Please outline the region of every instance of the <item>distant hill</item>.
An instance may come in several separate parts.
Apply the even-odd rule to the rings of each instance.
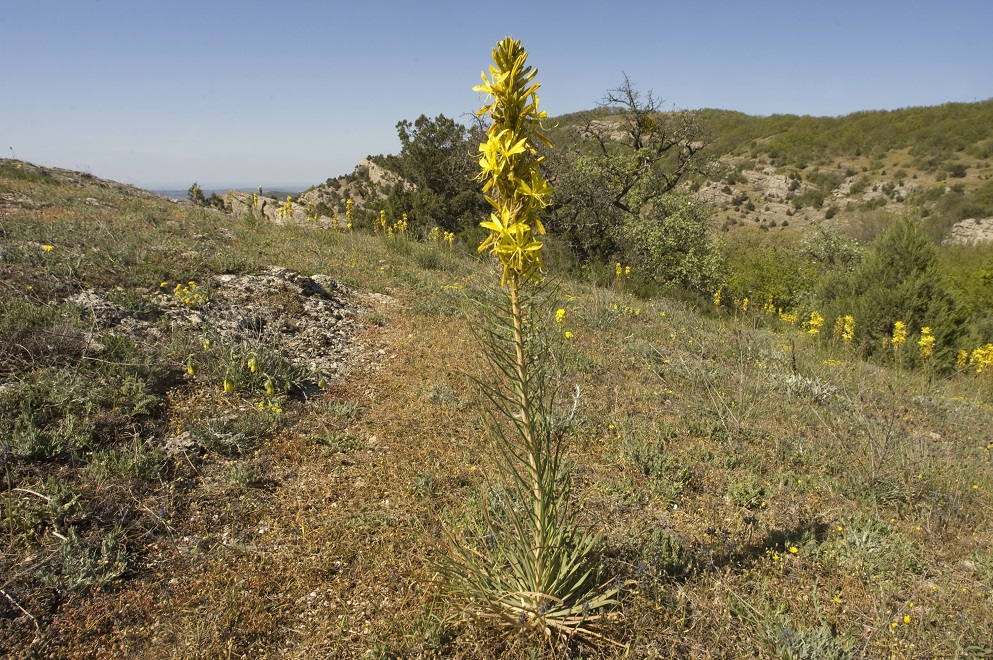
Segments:
[[[808,226],[824,222],[843,226],[858,222],[862,214],[883,208],[893,212],[919,207],[934,238],[945,238],[959,221],[993,217],[993,99],[972,103],[949,103],[939,106],[860,112],[841,117],[820,117],[789,115],[751,116],[733,111],[709,109],[698,111],[697,117],[709,142],[706,151],[717,165],[709,177],[700,177],[689,183],[704,201],[716,207],[715,226],[727,230],[744,226],[764,228]],[[609,110],[600,109],[552,117],[550,135],[557,144],[570,144],[570,136],[589,119],[610,123],[615,118]]]

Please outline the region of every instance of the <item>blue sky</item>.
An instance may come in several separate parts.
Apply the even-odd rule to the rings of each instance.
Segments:
[[[836,116],[856,111],[981,100],[993,97],[993,1],[728,1],[588,2],[378,2],[374,0],[307,2],[100,0],[10,0],[0,8],[0,151],[37,164],[72,168],[143,187],[186,188],[195,180],[207,188],[232,186],[301,187],[349,172],[364,155],[397,152],[396,122],[421,115],[459,117],[476,109],[481,99],[472,91],[496,41],[509,34],[522,41],[539,71],[544,108],[552,115],[590,108],[626,74],[644,91],[651,90],[673,108],[723,108],[761,115],[787,113]]]

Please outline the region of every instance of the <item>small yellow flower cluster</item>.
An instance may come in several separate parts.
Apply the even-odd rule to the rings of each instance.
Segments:
[[[713,293],[713,303],[716,307],[720,307],[722,298],[722,291],[723,290],[719,289]]]
[[[268,411],[278,415],[283,413],[283,410],[277,402],[269,401],[264,399],[255,403],[255,407],[260,411],[264,412]]]
[[[816,310],[811,313],[809,321],[807,321],[805,325],[808,333],[812,337],[816,337],[824,323],[824,317]]]
[[[555,320],[556,324],[560,325],[564,325],[567,317],[567,311],[563,308],[559,308],[555,314]],[[574,334],[570,330],[565,330],[564,335],[565,339],[570,340],[574,338]]]
[[[619,262],[615,262],[615,276],[617,280],[630,280],[631,270],[631,266],[624,266]]]
[[[316,222],[319,218],[319,214],[314,208],[312,202],[308,201],[307,210],[307,220],[309,221]]]
[[[905,324],[899,320],[894,323],[894,327],[891,342],[894,347],[898,349],[906,342],[907,334]]]
[[[854,339],[855,324],[854,317],[850,315],[845,315],[843,323],[842,340],[846,343],[851,344]]]
[[[293,210],[293,204],[291,196],[288,195],[285,204],[282,205],[279,210],[279,218],[290,217],[292,218]]]
[[[988,343],[972,351],[969,361],[969,365],[976,365],[976,374],[980,374],[988,368],[993,367],[993,343]]]
[[[763,308],[763,312],[768,315],[776,315],[777,311],[773,301],[773,297],[770,293]]]
[[[434,226],[430,231],[428,235],[428,239],[433,242],[439,242],[441,239],[441,234],[439,226]]]
[[[742,300],[741,307],[741,308],[743,312],[747,312],[749,304],[749,299],[750,298],[746,297]]]
[[[840,338],[844,343],[849,344],[853,343],[855,324],[854,317],[850,315],[837,316],[833,331],[833,335],[836,340]]]
[[[788,323],[792,325],[796,325],[799,319],[798,312],[795,311],[785,312],[780,308],[778,312],[779,319],[784,322]]]
[[[260,198],[259,193],[253,193],[252,198],[252,204],[253,208],[258,208],[259,204],[259,200]]]
[[[181,283],[177,283],[173,291],[173,295],[183,303],[190,306],[196,306],[204,304],[208,301],[208,296],[192,279],[185,284]],[[167,282],[163,282],[160,286],[164,286]]]
[[[352,199],[348,198],[345,204],[346,228],[348,231],[352,231],[354,216],[353,218],[354,208],[354,203]]]
[[[921,359],[925,361],[931,356],[936,339],[931,333],[931,329],[929,326],[921,327],[920,337],[918,344],[920,351]]]
[[[50,252],[54,249],[54,245],[46,244],[41,246],[42,251]]]
[[[454,232],[449,232],[445,231],[443,238],[444,242],[448,245],[450,250],[452,249],[455,236]]]

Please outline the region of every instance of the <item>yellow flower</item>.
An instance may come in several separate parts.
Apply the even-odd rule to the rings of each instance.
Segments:
[[[722,291],[719,289],[713,293],[713,304],[718,307],[721,305],[721,297]]]
[[[566,317],[566,310],[563,308],[561,308],[556,311],[555,319],[557,324],[562,324]]]
[[[798,548],[795,546],[790,546],[789,548],[789,552],[792,554],[797,554],[798,552]]]
[[[817,311],[812,311],[808,323],[807,321],[808,334],[813,337],[817,335],[824,322],[823,316]]]
[[[42,244],[41,249],[47,252],[53,251],[54,247],[55,246],[49,245],[43,245]]]
[[[969,365],[976,365],[976,373],[981,374],[986,369],[993,366],[993,343],[987,343],[987,344],[973,350],[970,356]]]
[[[926,326],[921,328],[920,337],[918,343],[922,360],[926,360],[931,356],[936,339],[931,333],[931,327]]]
[[[904,344],[906,340],[906,328],[903,322],[898,320],[894,324],[894,328],[891,342],[894,347],[898,348]]]
[[[224,392],[229,393],[233,392],[234,388],[234,382],[229,379],[225,379],[223,383]]]
[[[479,224],[490,233],[477,249],[481,252],[487,249],[496,256],[503,267],[501,286],[520,277],[527,278],[541,268],[541,243],[534,235],[546,233],[536,212],[547,205],[551,188],[541,176],[539,166],[543,158],[537,155],[535,140],[551,145],[540,131],[546,112],[538,110],[539,100],[536,92],[539,85],[533,81],[537,71],[524,65],[528,55],[519,42],[507,37],[493,51],[494,66],[490,66],[490,78],[482,74],[483,84],[472,88],[487,95],[486,104],[477,111],[477,116],[489,115],[492,121],[487,133],[487,141],[480,145],[480,175],[487,202],[494,208],[488,220]]]
[[[566,331],[564,335],[566,339],[572,339],[574,336],[572,332],[570,331]]]
[[[904,615],[903,617],[903,621],[905,625],[911,623],[911,617],[908,615]]]
[[[742,310],[743,312],[747,312],[748,307],[749,303],[749,299],[750,298],[746,297],[742,300]]]
[[[847,343],[852,343],[854,338],[855,322],[853,316],[849,315],[845,315],[843,321],[842,340]]]

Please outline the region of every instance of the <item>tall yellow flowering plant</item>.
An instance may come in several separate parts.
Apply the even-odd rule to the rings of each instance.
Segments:
[[[594,538],[579,531],[569,500],[569,481],[561,467],[561,434],[553,432],[545,379],[543,340],[537,329],[536,274],[540,269],[543,227],[537,214],[548,204],[551,188],[541,174],[537,143],[551,145],[542,133],[536,70],[525,64],[528,55],[519,42],[507,37],[492,50],[494,64],[475,90],[486,94],[486,102],[477,114],[491,119],[486,142],[480,146],[480,180],[492,213],[481,225],[490,233],[478,248],[496,255],[501,271],[502,301],[486,308],[490,318],[482,336],[496,385],[483,383],[483,392],[492,404],[490,429],[500,452],[499,466],[508,500],[488,508],[486,540],[453,539],[454,557],[444,567],[449,589],[474,603],[477,615],[513,628],[542,630],[547,636],[553,633],[595,635],[588,623],[604,617],[603,608],[615,602],[616,590],[595,589],[591,561]]]

